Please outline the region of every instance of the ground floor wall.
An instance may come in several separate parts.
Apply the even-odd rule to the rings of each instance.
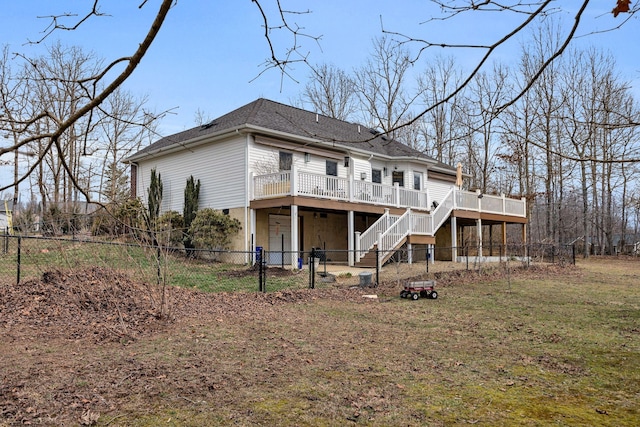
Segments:
[[[314,248],[331,250],[327,255],[329,262],[348,262],[349,236],[348,212],[329,212],[298,210],[298,216],[299,242],[298,249],[303,258],[303,262],[307,263],[307,254]],[[291,209],[287,208],[256,209],[256,229],[253,234],[254,236],[253,247],[261,246],[268,251],[289,251],[291,247],[287,239],[290,239]],[[378,216],[369,214],[354,213],[354,231],[364,231],[376,221]],[[280,226],[274,225],[275,221],[281,222]],[[280,237],[275,236],[277,233]]]
[[[347,263],[349,259],[349,213],[345,211],[298,209],[298,256],[292,253],[291,207],[283,207],[258,209],[254,210],[255,220],[255,230],[252,230],[251,210],[243,208],[230,209],[228,214],[241,222],[243,229],[238,235],[233,237],[231,250],[246,250],[261,247],[270,252],[290,252],[286,259],[295,261],[299,256],[306,265],[309,252],[314,248],[327,250],[327,262]],[[453,261],[453,247],[458,248],[458,255],[472,255],[471,251],[477,252],[479,239],[477,226],[469,224],[457,224],[455,233],[452,233],[452,219],[448,219],[435,235],[435,245],[432,256],[435,261]],[[505,247],[502,243],[504,232],[501,224],[483,225],[482,244],[485,255],[497,255]],[[353,212],[354,232],[362,232],[368,229],[381,215],[358,212]],[[523,225],[515,224],[510,227],[507,235],[511,234]]]
[[[442,226],[438,230],[435,235],[436,241],[434,252],[434,259],[438,261],[452,261],[452,247],[456,245],[452,240],[451,226],[451,222],[449,221]]]

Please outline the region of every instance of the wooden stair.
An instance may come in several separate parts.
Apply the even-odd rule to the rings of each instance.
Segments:
[[[376,268],[376,254],[377,244],[363,256],[360,259],[355,265],[356,267],[369,268]],[[390,251],[387,255],[380,260],[380,266],[384,265],[394,254],[398,250],[406,243],[407,239],[405,236],[395,247],[394,250]]]
[[[368,268],[375,268],[376,266],[376,253],[377,245],[375,245],[372,249],[363,256],[360,259],[356,264],[357,267]]]

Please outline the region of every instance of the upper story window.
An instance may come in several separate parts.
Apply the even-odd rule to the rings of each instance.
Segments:
[[[372,182],[375,183],[382,183],[382,171],[379,169],[372,169]]]
[[[398,183],[400,187],[404,187],[404,172],[402,171],[393,171],[392,174],[392,182],[394,186],[396,182],[397,183]]]
[[[420,172],[414,172],[414,190],[421,190],[422,188],[422,182],[423,174]]]
[[[331,176],[337,176],[337,163],[336,161],[326,160],[326,175]]]
[[[280,151],[279,154],[279,170],[284,171],[290,171],[292,168],[292,153]]]

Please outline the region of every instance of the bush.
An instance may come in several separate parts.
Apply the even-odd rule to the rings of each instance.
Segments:
[[[238,233],[241,229],[241,225],[239,221],[219,211],[209,208],[205,208],[198,211],[189,229],[189,233],[193,238],[196,249],[221,250],[228,249],[233,235]]]
[[[168,246],[172,248],[176,248],[180,247],[183,241],[184,231],[184,223],[183,216],[179,213],[175,211],[168,211],[160,216],[157,221],[158,235],[157,237],[160,244]]]
[[[37,206],[29,205],[25,210],[21,210],[14,214],[13,221],[14,230],[15,229],[22,233],[29,233],[38,231],[40,226],[39,222],[39,218],[37,214]]]
[[[146,229],[144,217],[145,209],[142,203],[139,199],[130,199],[123,203],[111,203],[93,213],[92,218],[91,231],[93,235],[121,236],[125,235],[138,238],[145,236],[142,232]]]

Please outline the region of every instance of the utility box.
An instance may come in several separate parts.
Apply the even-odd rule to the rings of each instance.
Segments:
[[[372,273],[370,272],[363,272],[359,274],[360,284],[361,287],[370,286],[372,283]]]

